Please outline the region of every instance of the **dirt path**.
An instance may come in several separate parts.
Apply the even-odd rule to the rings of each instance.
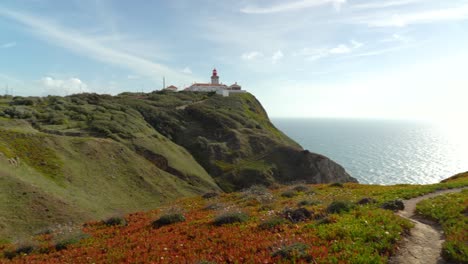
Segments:
[[[442,259],[441,254],[442,244],[444,241],[440,227],[436,224],[426,220],[419,218],[415,215],[416,204],[423,200],[449,193],[459,192],[465,188],[458,188],[460,189],[443,190],[408,200],[404,201],[405,209],[402,211],[398,212],[399,215],[412,221],[416,225],[411,230],[411,235],[404,238],[396,255],[392,257],[389,261],[390,264],[441,264],[448,263]]]

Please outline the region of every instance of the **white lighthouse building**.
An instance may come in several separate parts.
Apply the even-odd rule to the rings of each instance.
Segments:
[[[184,89],[185,91],[202,92],[215,92],[218,94],[225,96],[229,96],[230,93],[241,93],[246,92],[240,88],[242,87],[236,83],[230,86],[228,86],[219,82],[219,76],[216,69],[213,69],[211,79],[211,83],[195,83],[188,87]]]
[[[195,83],[185,89],[186,90],[190,91],[207,92],[216,92],[220,90],[228,89],[228,86],[220,83],[219,81],[219,77],[216,69],[213,69],[213,72],[211,78],[211,83]]]

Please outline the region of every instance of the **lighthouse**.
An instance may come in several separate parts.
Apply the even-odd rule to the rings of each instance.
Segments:
[[[213,69],[213,72],[211,78],[211,84],[214,85],[219,85],[219,76],[217,74],[217,70],[215,69]]]

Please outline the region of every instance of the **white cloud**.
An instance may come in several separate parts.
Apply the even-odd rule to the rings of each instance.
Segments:
[[[192,74],[192,70],[188,67],[185,67],[182,71],[182,73],[188,74]]]
[[[358,18],[354,21],[360,24],[366,24],[371,27],[403,27],[414,24],[424,24],[438,22],[449,21],[464,20],[468,19],[468,5],[466,4],[461,6],[449,8],[441,9],[437,9],[422,11],[409,12],[405,13],[389,14],[388,15],[382,14],[378,14],[378,16],[366,17],[362,18]]]
[[[45,89],[45,94],[56,95],[67,95],[85,92],[89,92],[88,85],[79,79],[74,77],[67,79],[58,79],[48,76],[47,76],[40,79],[39,82]]]
[[[412,41],[412,39],[410,37],[395,33],[389,37],[382,40],[379,42],[395,42],[408,43]]]
[[[352,5],[351,8],[356,9],[379,9],[393,7],[407,5],[420,2],[424,1],[422,0],[400,0],[390,1],[386,0],[388,1],[377,1]]]
[[[45,40],[53,44],[57,45],[81,55],[106,63],[126,68],[141,75],[147,76],[151,78],[155,81],[159,81],[161,76],[164,76],[184,81],[193,81],[183,74],[166,66],[135,55],[127,51],[112,48],[107,45],[103,45],[95,38],[87,36],[82,33],[71,28],[67,28],[62,26],[31,15],[14,11],[0,7],[0,16],[6,17],[25,25],[33,30],[33,32]]]
[[[348,54],[352,53],[361,48],[364,44],[355,40],[351,40],[348,44],[340,44],[334,47],[328,48],[317,48],[313,49],[305,48],[298,52],[293,55],[297,56],[303,56],[308,60],[312,61],[335,55],[341,55]]]
[[[278,13],[282,12],[302,10],[302,9],[309,8],[326,5],[330,4],[334,6],[339,9],[341,5],[345,4],[348,0],[304,0],[300,1],[290,2],[264,7],[249,6],[241,9],[240,12],[248,14],[263,14]]]
[[[351,52],[352,50],[352,48],[347,45],[343,44],[341,44],[336,47],[332,48],[328,51],[331,54],[346,54]]]
[[[1,43],[0,48],[5,49],[14,47],[18,44],[15,42],[10,42],[6,43],[2,44]]]
[[[357,49],[363,46],[364,44],[360,42],[353,40],[350,41],[350,42],[352,46],[353,49]]]
[[[251,61],[249,60],[254,60],[263,56],[263,53],[256,51],[252,51],[250,52],[249,52],[242,54],[241,58],[244,60]]]
[[[284,55],[281,50],[276,51],[273,55],[272,58],[273,63],[275,63],[280,60],[284,57]]]

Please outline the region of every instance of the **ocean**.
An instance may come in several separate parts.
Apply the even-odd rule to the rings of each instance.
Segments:
[[[340,164],[354,177],[361,183],[372,184],[425,184],[434,183],[458,173],[468,171],[468,131],[422,122],[374,120],[334,119],[283,119],[277,118],[272,120],[275,126],[304,147],[312,152],[323,154]]]

